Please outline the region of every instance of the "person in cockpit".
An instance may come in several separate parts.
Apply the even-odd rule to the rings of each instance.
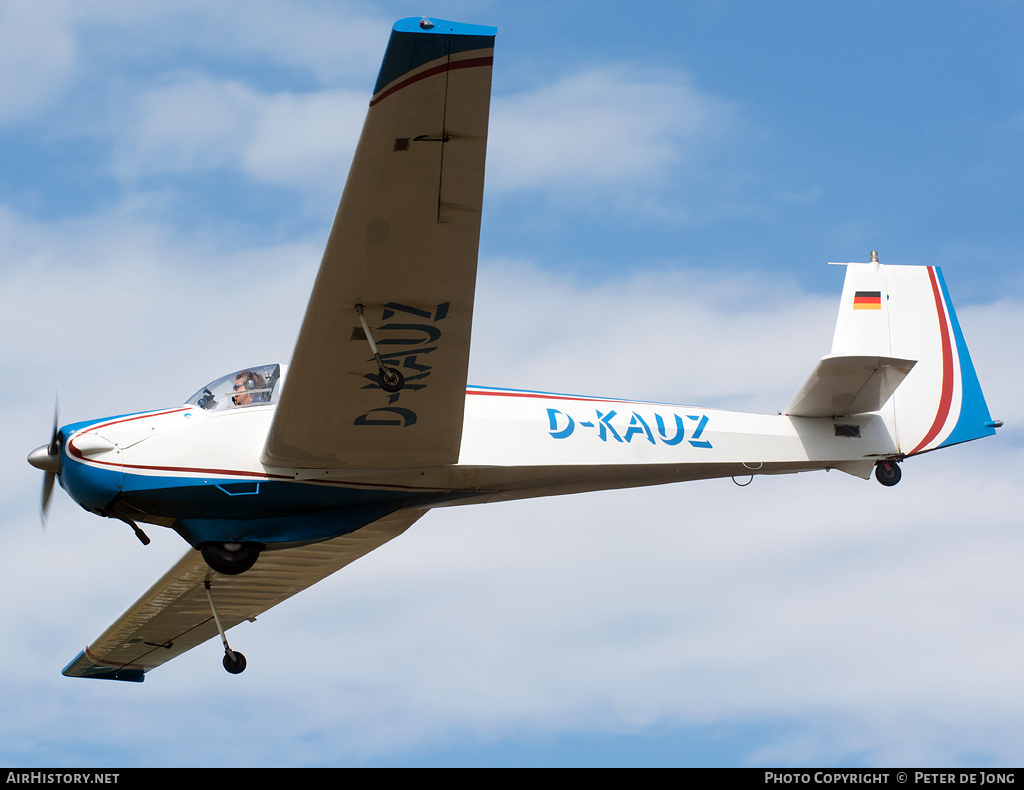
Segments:
[[[233,389],[235,393],[231,398],[236,407],[256,405],[264,402],[266,383],[263,377],[255,371],[248,370],[237,373]]]

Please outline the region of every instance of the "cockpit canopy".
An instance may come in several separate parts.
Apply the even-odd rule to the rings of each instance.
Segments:
[[[197,406],[209,411],[221,411],[276,403],[280,393],[279,385],[285,367],[278,364],[272,364],[243,369],[219,378],[202,388],[187,400],[185,404]]]

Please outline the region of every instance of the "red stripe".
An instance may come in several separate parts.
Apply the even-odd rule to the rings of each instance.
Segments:
[[[184,406],[176,409],[145,413],[129,417],[121,418],[105,422],[92,425],[75,433],[68,445],[68,453],[74,457],[85,460],[80,450],[74,446],[75,439],[79,436],[89,432],[121,423],[126,422],[180,412],[189,409],[189,406]],[[89,458],[87,462],[117,466],[121,464],[112,464],[108,462],[93,461]]]
[[[354,481],[306,478],[298,478],[294,476],[251,471],[213,468],[147,465],[118,463],[86,458],[74,446],[74,437],[96,429],[134,420],[171,414],[187,410],[192,407],[186,407],[166,411],[142,414],[90,426],[75,434],[68,448],[70,454],[88,464],[99,465],[127,470],[137,470],[199,474],[217,476],[249,477],[270,480],[286,480],[304,483],[339,485],[351,487],[394,489],[443,492],[469,490],[379,483],[370,483]]]
[[[602,403],[619,403],[643,405],[672,406],[674,404],[618,399],[604,398],[592,396],[579,396],[550,393],[541,393],[506,391],[486,391],[471,389],[467,389],[466,395],[479,395],[499,397],[533,398]]]
[[[246,477],[270,480],[286,480],[302,483],[309,483],[368,488],[400,489],[405,490],[446,492],[464,490],[443,488],[382,483],[372,483],[332,479],[298,478],[293,476],[241,470],[193,467],[160,466],[156,465],[122,464],[91,459],[81,459],[86,463],[120,468],[124,470],[138,470],[200,474],[221,477]]]
[[[933,267],[927,268],[932,288],[941,335],[942,351],[942,386],[938,409],[931,427],[923,439],[908,455],[912,455],[918,452],[935,438],[947,420],[951,406],[953,387],[953,369],[952,348],[942,298]]]
[[[444,63],[426,70],[395,84],[383,91],[377,96],[371,99],[369,107],[372,107],[387,97],[402,89],[423,79],[452,70],[458,69],[493,65],[493,56],[473,58]]]

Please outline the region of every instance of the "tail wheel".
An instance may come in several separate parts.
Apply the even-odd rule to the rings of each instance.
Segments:
[[[889,487],[894,486],[901,481],[902,473],[896,462],[888,461],[881,461],[876,464],[875,471],[875,478],[883,485]]]
[[[203,557],[210,568],[219,573],[227,575],[238,575],[250,569],[256,562],[263,547],[260,543],[203,543],[199,547]]]

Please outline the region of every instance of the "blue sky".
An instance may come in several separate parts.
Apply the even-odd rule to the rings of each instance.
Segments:
[[[1022,179],[1024,167],[1024,12],[1015,2],[829,2],[549,3],[439,2],[429,9],[388,2],[14,2],[0,6],[0,313],[7,383],[1,402],[6,439],[0,532],[0,700],[0,764],[13,766],[682,765],[1020,765],[1024,719],[1021,493]],[[223,372],[289,357],[392,22],[425,10],[438,17],[498,27],[471,382],[476,384],[591,393],[774,413],[785,405],[829,345],[842,276],[827,260],[942,265],[993,414],[1007,422],[997,438],[912,460],[895,490],[836,473],[762,479],[740,490],[730,480],[432,512],[403,537],[231,635],[251,664],[243,676],[227,677],[213,642],[152,673],[143,685],[66,680],[58,671],[178,558],[186,546],[168,531],[143,549],[126,528],[87,515],[59,492],[45,531],[38,524],[39,475],[23,457],[47,438],[56,391],[65,422],[176,404]],[[268,316],[258,331],[237,331],[232,314],[254,304]]]

